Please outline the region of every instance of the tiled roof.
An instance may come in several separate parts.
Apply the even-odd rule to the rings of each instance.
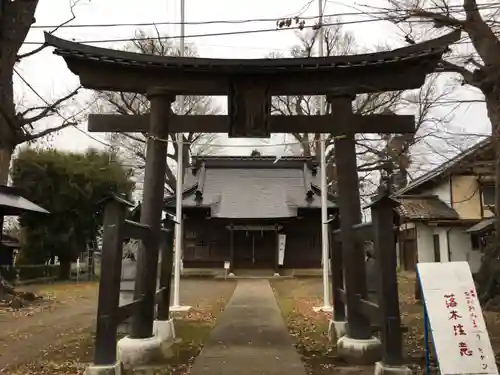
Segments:
[[[280,218],[297,216],[297,210],[301,208],[320,208],[320,191],[317,185],[318,174],[314,168],[310,168],[312,158],[286,158],[275,163],[275,157],[216,157],[214,158],[195,159],[195,165],[200,166],[191,171],[187,171],[184,185],[185,189],[183,207],[206,207],[210,209],[212,217],[227,218]],[[166,199],[167,206],[173,206],[175,202],[175,196]],[[331,199],[328,206],[335,207]]]
[[[327,70],[334,68],[342,68],[376,66],[438,56],[439,57],[447,50],[449,45],[460,38],[460,31],[455,31],[436,39],[386,52],[380,52],[367,54],[323,57],[314,58],[258,59],[222,59],[187,57],[157,56],[95,47],[58,38],[51,34],[45,32],[45,40],[48,45],[55,47],[55,54],[68,58],[98,62],[120,66],[130,66],[154,68],[192,70],[199,72],[205,71],[259,73],[279,73],[284,71]]]
[[[401,203],[395,210],[404,218],[410,220],[450,220],[459,219],[459,216],[457,212],[436,196],[412,196],[408,195],[406,196],[400,196],[396,199]]]

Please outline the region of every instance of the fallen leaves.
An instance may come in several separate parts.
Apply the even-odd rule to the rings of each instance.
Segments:
[[[273,287],[291,335],[295,338],[297,350],[301,353],[308,372],[316,375],[331,374],[334,368],[338,369],[341,364],[335,356],[335,346],[328,342],[327,333],[330,314],[313,312],[312,307],[321,305],[322,285],[321,278],[315,279],[299,279],[281,280],[273,282]],[[398,283],[400,295],[400,308],[403,326],[408,327],[408,331],[404,336],[404,351],[407,355],[408,365],[417,373],[423,373],[425,369],[425,349],[423,305],[415,300],[415,273],[401,273],[398,279]],[[500,359],[500,313],[486,312],[484,314],[491,340],[497,359]]]
[[[295,340],[295,345],[297,350],[301,355],[305,366],[308,373],[317,375],[330,374],[332,369],[336,367],[338,364],[342,364],[336,356],[335,350],[334,346],[330,345],[328,337],[328,326],[332,314],[320,311],[315,312],[314,307],[321,306],[324,302],[320,299],[321,289],[321,279],[289,279],[276,281],[272,283],[273,288],[284,317],[285,322],[291,335]]]
[[[49,286],[41,292],[50,303],[58,308],[56,314],[66,313],[61,320],[61,328],[57,331],[59,326],[51,327],[58,332],[55,340],[47,342],[45,330],[52,314],[38,314],[36,320],[29,318],[31,325],[29,330],[9,331],[9,340],[23,340],[23,350],[28,350],[34,359],[15,367],[0,369],[0,374],[11,375],[83,375],[85,369],[92,360],[94,348],[93,326],[89,326],[95,314],[85,323],[83,328],[67,329],[73,319],[81,319],[75,314],[82,305],[82,299],[86,305],[97,302],[96,284],[74,286],[75,290],[71,292],[68,284]],[[172,348],[174,356],[162,368],[156,375],[165,374],[181,375],[189,373],[192,364],[202,348],[204,341],[216,322],[217,315],[222,311],[234,289],[235,283],[214,283],[209,292],[205,289],[211,281],[201,280],[196,282],[183,280],[181,284],[186,299],[185,303],[195,307],[187,313],[172,313],[178,338]],[[2,335],[6,337],[0,326],[0,360],[3,350]],[[0,311],[0,323],[3,318]]]

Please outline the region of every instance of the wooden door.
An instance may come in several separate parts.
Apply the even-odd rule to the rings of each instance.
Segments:
[[[401,257],[403,270],[408,271],[416,271],[416,263],[418,262],[417,249],[417,242],[414,238],[410,240],[403,241],[400,254]]]
[[[251,268],[253,264],[252,247],[252,240],[253,242],[252,232],[243,230],[241,231],[234,231],[234,268],[244,269]]]
[[[253,260],[254,268],[270,269],[274,268],[274,266],[277,248],[277,239],[276,232],[272,231],[254,231],[253,234]]]
[[[274,267],[274,263],[276,247],[276,235],[274,231],[235,231],[234,236],[235,268],[244,269],[271,269]]]

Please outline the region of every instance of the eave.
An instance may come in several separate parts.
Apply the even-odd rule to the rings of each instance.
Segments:
[[[147,55],[90,46],[61,39],[46,33],[45,38],[47,45],[55,47],[54,53],[63,57],[71,71],[78,76],[83,87],[91,89],[145,93],[149,88],[158,86],[170,88],[176,95],[228,95],[232,80],[238,77],[245,77],[267,84],[269,95],[325,95],[336,89],[348,88],[351,94],[419,88],[424,82],[426,74],[433,72],[442,55],[448,50],[448,46],[459,39],[461,31],[455,31],[440,38],[390,51],[357,55],[308,58],[264,59],[214,59]]]

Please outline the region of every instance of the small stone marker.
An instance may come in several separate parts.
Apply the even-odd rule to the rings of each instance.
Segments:
[[[488,374],[497,375],[498,371],[489,337],[468,262],[447,262],[445,263],[417,263],[417,270],[422,290],[426,310],[439,366],[441,375],[470,374]]]

